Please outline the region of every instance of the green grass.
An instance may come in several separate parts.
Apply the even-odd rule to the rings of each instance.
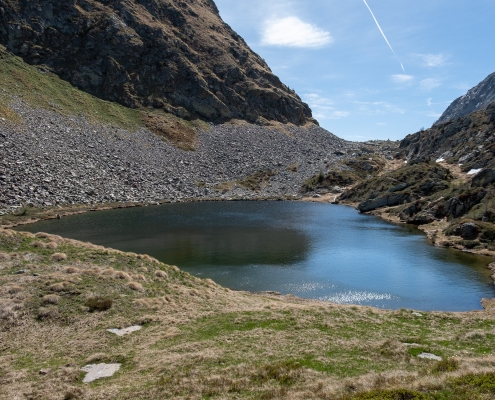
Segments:
[[[0,45],[0,116],[15,122],[20,122],[20,117],[12,113],[9,106],[12,100],[12,96],[17,96],[32,107],[48,109],[62,114],[79,116],[83,114],[88,119],[93,122],[116,125],[132,131],[143,126],[140,110],[132,109],[110,102],[102,100],[79,90],[52,73],[24,63],[21,58],[14,56],[7,52],[4,47]]]

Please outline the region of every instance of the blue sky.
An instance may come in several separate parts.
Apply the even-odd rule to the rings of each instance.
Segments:
[[[495,71],[495,53],[493,19],[495,15],[495,0],[366,0],[397,56],[393,54],[363,0],[215,0],[224,21],[243,37],[253,50],[265,59],[275,74],[309,104],[320,125],[337,135],[348,140],[401,139],[406,135],[431,126],[452,101]]]

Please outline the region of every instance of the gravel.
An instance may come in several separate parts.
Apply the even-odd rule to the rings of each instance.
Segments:
[[[149,203],[207,199],[250,199],[299,195],[301,187],[305,180],[321,171],[325,172],[340,159],[359,148],[358,144],[342,140],[320,127],[312,126],[308,128],[290,127],[287,132],[255,125],[211,125],[211,130],[199,132],[199,145],[196,151],[184,151],[159,138],[146,129],[131,132],[116,126],[92,124],[83,117],[65,116],[43,109],[33,109],[17,99],[10,106],[26,121],[19,126],[0,119],[0,212],[10,212],[28,203],[39,207],[73,204],[96,204],[114,202],[132,202]],[[253,191],[235,182],[260,171],[277,172],[261,190]],[[217,185],[226,182],[233,182],[229,187],[218,190]],[[298,164],[296,172],[289,171],[288,166]]]

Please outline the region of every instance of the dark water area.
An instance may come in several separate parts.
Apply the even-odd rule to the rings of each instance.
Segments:
[[[429,244],[424,234],[415,228],[387,223],[374,217],[363,215],[349,207],[326,204],[291,202],[202,202],[103,211],[72,216],[21,227],[32,232],[46,232],[127,251],[148,254],[202,278],[210,278],[222,285],[235,290],[260,291],[274,291],[309,298],[395,309],[462,311],[480,309],[482,297],[495,297],[495,288],[486,267],[491,259],[446,249],[436,248]]]

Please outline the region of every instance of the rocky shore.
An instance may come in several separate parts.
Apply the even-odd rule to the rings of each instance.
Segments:
[[[251,199],[263,197],[298,196],[304,180],[318,172],[327,170],[345,156],[358,150],[359,144],[344,141],[316,125],[301,127],[286,125],[277,128],[246,124],[238,125],[210,125],[209,131],[201,131],[198,136],[199,144],[196,151],[181,150],[144,129],[133,132],[114,126],[92,124],[83,117],[63,116],[54,112],[30,107],[19,99],[14,99],[11,107],[24,121],[18,125],[0,118],[0,209],[2,213],[11,212],[26,204],[41,207],[75,204],[94,204],[124,202],[139,202],[146,203],[203,199]]]

